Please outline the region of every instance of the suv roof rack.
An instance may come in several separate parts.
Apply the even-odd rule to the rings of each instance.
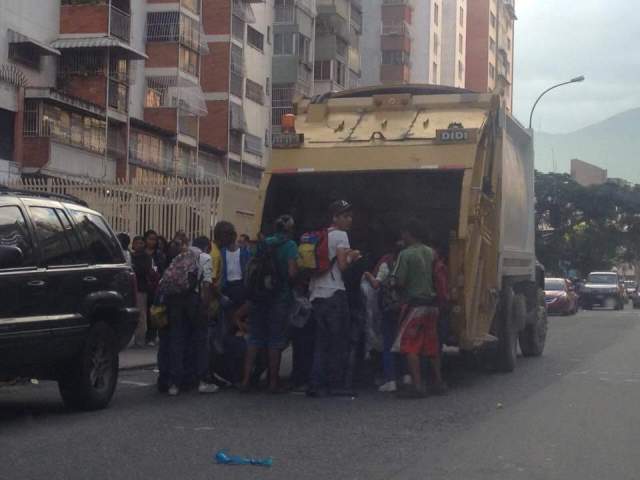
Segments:
[[[64,194],[60,194],[48,192],[43,192],[26,190],[11,188],[3,184],[0,184],[0,194],[9,194],[13,193],[18,195],[31,196],[62,200],[72,202],[88,208],[89,206],[85,201],[78,198],[72,195]]]

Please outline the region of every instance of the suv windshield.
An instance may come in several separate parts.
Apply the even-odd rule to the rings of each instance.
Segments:
[[[608,274],[590,274],[588,278],[588,283],[598,284],[615,285],[618,283],[616,275]]]
[[[565,285],[564,281],[557,279],[546,279],[545,282],[545,290],[548,291],[563,291],[565,287]]]

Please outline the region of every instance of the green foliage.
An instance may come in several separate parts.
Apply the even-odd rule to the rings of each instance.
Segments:
[[[536,237],[538,258],[552,275],[565,275],[566,271],[575,269],[583,276],[594,270],[609,270],[619,262],[640,263],[640,187],[636,186],[632,187],[609,182],[598,186],[584,187],[575,182],[569,175],[536,172]]]

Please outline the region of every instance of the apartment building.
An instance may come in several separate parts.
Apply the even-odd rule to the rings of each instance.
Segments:
[[[274,133],[278,133],[280,128],[282,116],[293,112],[293,102],[296,97],[301,96],[310,97],[313,93],[314,73],[316,5],[315,0],[275,0],[273,32],[274,40],[274,49],[272,83],[272,123]]]
[[[467,17],[466,83],[466,87],[474,91],[483,92],[497,91],[501,93],[507,110],[511,110],[513,102],[513,70],[514,48],[514,25],[517,18],[515,12],[515,0],[474,0],[468,2]]]
[[[362,44],[363,58],[367,59],[363,66],[362,83],[368,85],[391,83],[424,83],[439,84],[442,76],[444,19],[443,7],[447,0],[370,0],[364,4],[364,22],[367,27],[363,35]]]
[[[185,177],[192,178],[223,176],[256,185],[268,159],[271,116],[270,86],[273,2],[269,1],[227,0],[60,0],[43,2],[39,0],[0,0],[0,179],[19,174],[87,177],[96,179]]]
[[[363,32],[363,9],[362,0],[316,0],[317,15],[316,22],[314,72],[314,94],[321,94],[333,91],[339,91],[360,86],[361,82],[362,65],[360,51],[360,38]]]
[[[442,37],[442,55],[441,84],[454,87],[465,88],[466,82],[466,78],[467,10],[467,0],[443,0]]]

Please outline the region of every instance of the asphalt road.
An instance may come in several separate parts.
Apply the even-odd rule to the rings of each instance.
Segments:
[[[546,354],[540,359],[519,359],[515,374],[501,375],[467,370],[455,365],[448,374],[452,392],[446,397],[404,402],[387,395],[366,391],[356,399],[310,399],[294,395],[273,397],[261,394],[246,397],[228,391],[211,396],[185,395],[173,399],[155,393],[153,371],[124,371],[115,400],[108,410],[91,413],[71,413],[63,409],[53,384],[0,389],[0,479],[286,479],[598,479],[640,479],[640,315],[629,308],[623,312],[604,311],[582,312],[574,317],[551,317]],[[274,457],[273,468],[217,466],[213,454],[222,447],[234,454]]]

